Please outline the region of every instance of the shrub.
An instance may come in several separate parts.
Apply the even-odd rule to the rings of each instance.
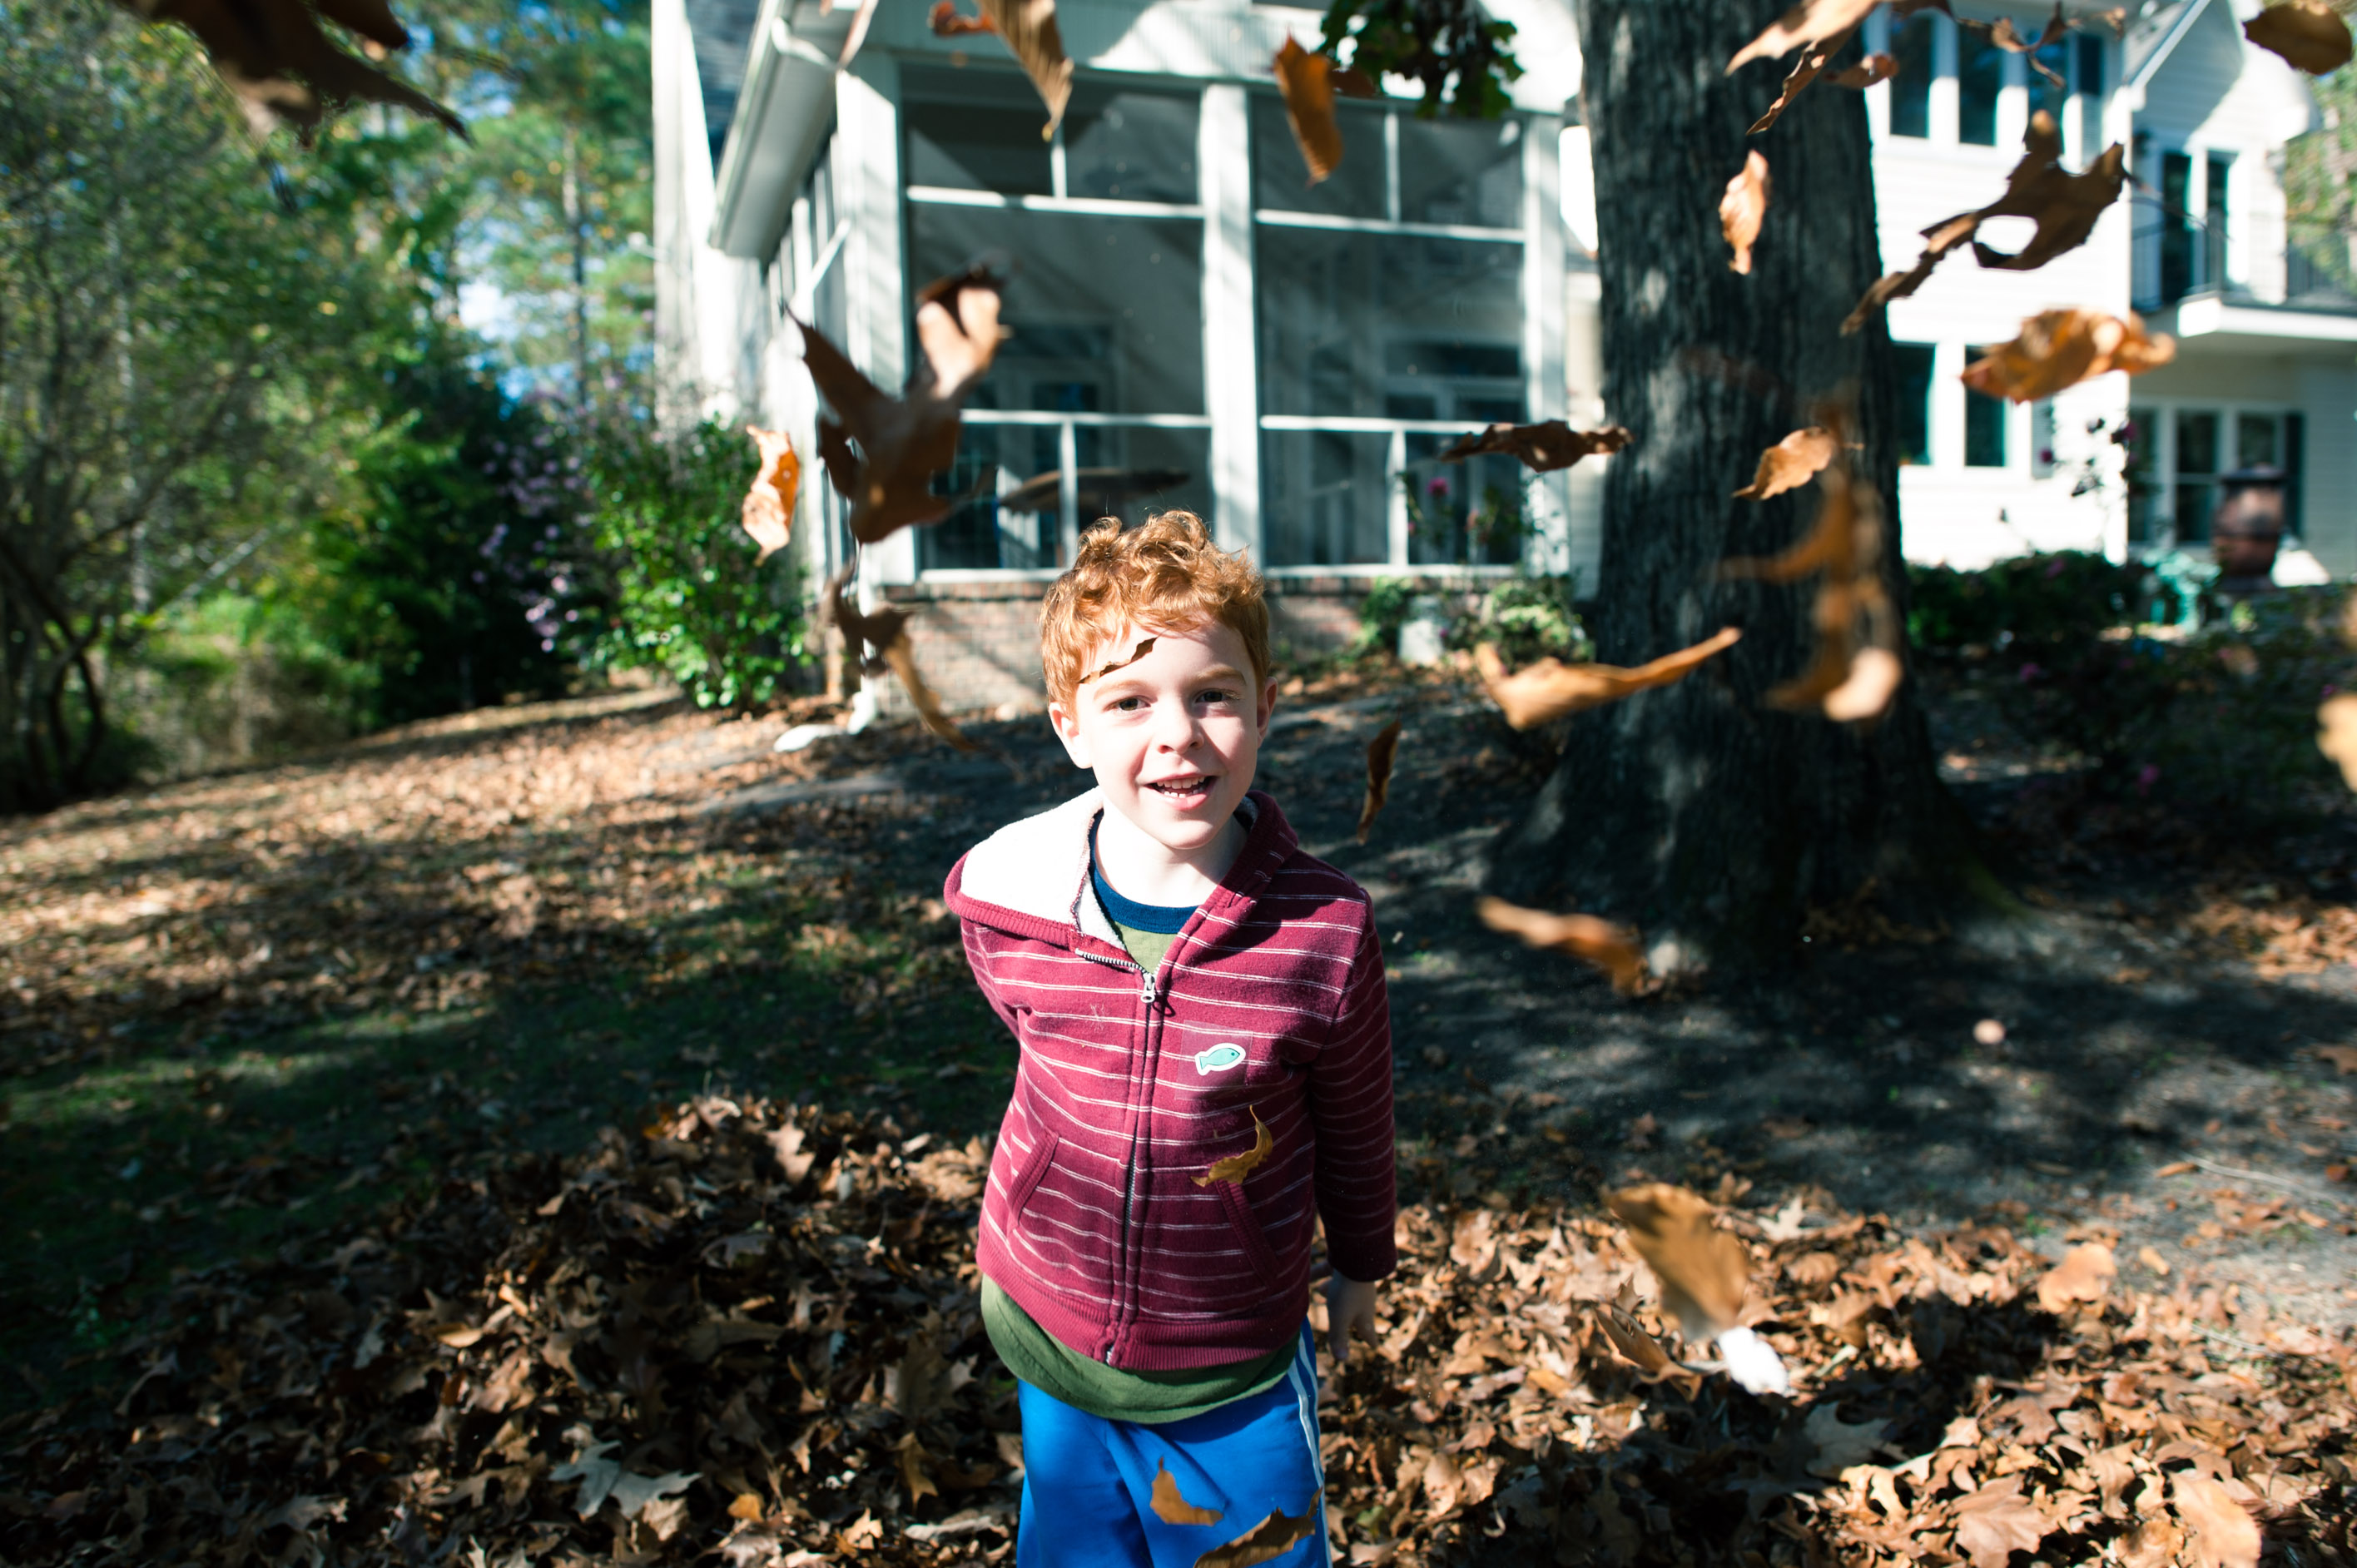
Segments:
[[[2081,645],[2111,629],[2148,622],[2174,623],[2185,607],[2178,588],[2141,564],[2114,564],[2098,553],[2060,552],[2018,557],[1974,572],[1939,566],[1910,566],[1909,634],[1916,650],[1933,654],[1954,654],[1972,648],[2001,651],[2019,648],[2048,651]]]
[[[596,431],[587,451],[588,521],[597,556],[579,575],[559,572],[555,587],[581,601],[567,612],[584,642],[585,663],[659,671],[676,681],[700,706],[752,707],[772,703],[792,690],[807,660],[802,608],[790,551],[757,565],[758,549],[739,524],[741,499],[757,466],[753,450],[739,427],[713,419],[671,439],[633,425]]]
[[[1403,578],[1374,578],[1359,607],[1360,627],[1347,652],[1355,658],[1395,652],[1400,629],[1411,614],[1412,603],[1418,592],[1415,584]]]
[[[1449,637],[1450,645],[1468,649],[1484,641],[1495,644],[1508,666],[1519,666],[1550,656],[1575,662],[1592,657],[1592,646],[1575,607],[1577,574],[1553,575],[1519,575],[1501,583],[1482,596],[1474,613],[1459,618]]]

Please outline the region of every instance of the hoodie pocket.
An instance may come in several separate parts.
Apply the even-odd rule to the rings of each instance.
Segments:
[[[1219,1192],[1232,1229],[1243,1249],[1245,1259],[1263,1282],[1274,1282],[1278,1272],[1278,1264],[1262,1225],[1243,1190],[1242,1182],[1220,1181],[1213,1184]]]
[[[1043,1132],[1017,1170],[1008,1193],[1008,1212],[1010,1223],[1019,1220],[1031,1197],[1053,1163],[1053,1158],[1060,1144],[1060,1136],[1050,1132]]]

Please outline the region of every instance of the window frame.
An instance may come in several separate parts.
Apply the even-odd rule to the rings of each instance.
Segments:
[[[1053,580],[1076,555],[1082,520],[1079,514],[1078,449],[1082,429],[1146,429],[1202,431],[1208,439],[1215,420],[1208,405],[1210,380],[1206,366],[1206,407],[1199,413],[1130,413],[1074,411],[964,408],[962,422],[977,428],[1049,427],[1056,429],[1060,492],[1054,524],[1056,565],[1044,567],[967,567],[931,565],[923,561],[928,533],[919,533],[917,579],[928,582]],[[1071,196],[1065,121],[1060,120],[1049,142],[1050,190],[1045,195],[914,184],[903,177],[897,202],[905,235],[912,208],[942,207],[1109,219],[1193,221],[1199,272],[1210,268],[1208,209],[1203,199],[1205,173],[1198,162],[1194,202]],[[1188,79],[1141,78],[1128,73],[1089,73],[1082,79],[1192,100],[1200,129],[1207,82]],[[925,102],[924,93],[903,91],[896,116],[906,170],[910,102]],[[1204,353],[1207,328],[1199,313],[1196,352]],[[1025,80],[1018,70],[985,70],[1020,83]],[[1216,490],[1215,464],[1207,463],[1203,480]],[[909,309],[922,282],[910,272]]]
[[[1480,431],[1488,422],[1465,419],[1416,419],[1372,415],[1277,414],[1258,409],[1254,435],[1264,456],[1260,480],[1264,525],[1256,553],[1263,575],[1278,577],[1377,576],[1403,572],[1447,572],[1474,576],[1507,576],[1521,569],[1517,564],[1483,562],[1419,563],[1414,560],[1409,506],[1399,477],[1407,470],[1406,450],[1411,436],[1457,436]],[[1319,434],[1384,436],[1385,556],[1383,562],[1276,564],[1268,559],[1266,519],[1271,477],[1265,456],[1271,435]],[[1263,229],[1286,229],[1517,246],[1521,266],[1515,306],[1522,321],[1516,349],[1523,361],[1519,388],[1526,419],[1544,416],[1532,412],[1541,370],[1529,355],[1531,270],[1543,251],[1533,227],[1527,153],[1521,154],[1522,220],[1512,228],[1416,221],[1401,218],[1401,121],[1415,113],[1415,101],[1386,97],[1378,105],[1383,115],[1384,218],[1361,218],[1263,206],[1256,182],[1252,189],[1251,223],[1255,273]],[[1496,124],[1519,123],[1522,146],[1540,132],[1543,116],[1511,107]],[[1248,114],[1261,113],[1282,102],[1274,91],[1256,90],[1249,94]],[[1254,379],[1260,385],[1262,340],[1256,318],[1265,293],[1255,287]]]
[[[2247,415],[2271,418],[2276,425],[2277,467],[2286,470],[2286,548],[2303,543],[2307,452],[2303,450],[2297,468],[2287,462],[2292,419],[2301,422],[2301,446],[2306,446],[2308,407],[2284,400],[2249,400],[2137,395],[2132,398],[2133,409],[2153,415],[2150,475],[2154,499],[2151,537],[2128,542],[2130,553],[2153,558],[2176,550],[2206,546],[2209,536],[2191,537],[2179,528],[2177,516],[2178,490],[2182,476],[2179,473],[2178,426],[2180,414],[2213,414],[2218,419],[2218,466],[2205,475],[2190,476],[2214,484],[2216,476],[2241,467],[2235,448],[2239,422]]]

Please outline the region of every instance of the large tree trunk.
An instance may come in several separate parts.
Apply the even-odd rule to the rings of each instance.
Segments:
[[[1872,898],[1895,917],[1927,925],[1968,881],[1970,835],[1941,783],[1911,679],[1881,723],[1857,726],[1765,707],[1762,695],[1810,662],[1813,578],[1788,585],[1717,579],[1724,558],[1777,553],[1802,536],[1820,502],[1813,485],[1764,503],[1733,499],[1766,446],[1813,419],[1819,400],[1855,396],[1857,481],[1880,491],[1887,528],[1881,569],[1902,616],[1889,341],[1882,321],[1845,338],[1840,321],[1879,269],[1867,123],[1859,93],[1819,81],[1762,136],[1746,129],[1776,95],[1785,62],[1756,63],[1728,78],[1723,63],[1782,6],[1782,0],[1585,0],[1581,30],[1598,199],[1605,401],[1634,442],[1612,460],[1605,489],[1602,569],[1593,630],[1602,660],[1637,665],[1735,624],[1744,639],[1684,682],[1578,716],[1559,766],[1525,822],[1498,846],[1491,886],[1515,903],[1599,912],[1639,926],[1657,972],[1770,964],[1796,949],[1806,910]],[[1754,146],[1769,160],[1774,193],[1749,275],[1731,272],[1717,211],[1722,191]]]

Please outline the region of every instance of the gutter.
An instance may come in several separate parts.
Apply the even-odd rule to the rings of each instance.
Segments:
[[[715,215],[707,243],[729,256],[760,261],[774,253],[783,236],[794,199],[808,175],[834,118],[835,58],[791,33],[785,17],[789,0],[765,0],[754,30],[747,72],[716,176]]]
[[[2210,0],[2191,0],[2182,9],[2167,32],[2121,89],[2132,111],[2142,111],[2146,86],[2208,7]]]

